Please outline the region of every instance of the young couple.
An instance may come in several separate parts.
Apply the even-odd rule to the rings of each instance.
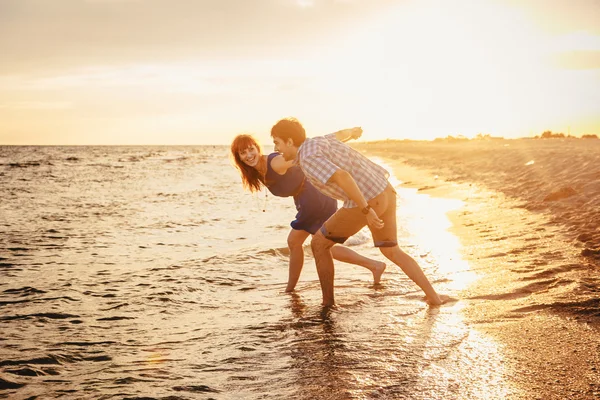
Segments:
[[[302,245],[309,234],[313,235],[311,243],[322,291],[324,307],[334,305],[334,269],[333,258],[365,267],[372,271],[375,283],[378,283],[385,268],[385,264],[359,255],[340,245],[367,225],[371,232],[374,243],[385,257],[401,268],[425,293],[427,304],[440,305],[449,300],[448,296],[438,294],[414,259],[400,249],[397,243],[396,214],[396,192],[389,183],[387,171],[344,143],[348,139],[361,137],[362,129],[354,128],[315,138],[306,138],[305,130],[297,119],[285,118],[276,123],[271,131],[276,152],[267,156],[262,154],[259,144],[249,135],[238,135],[231,144],[231,154],[242,176],[243,186],[252,191],[258,191],[263,184],[274,196],[293,196],[298,211],[288,238],[290,251],[288,291],[293,290],[298,280],[303,264]],[[343,207],[338,209],[335,199],[343,201]]]

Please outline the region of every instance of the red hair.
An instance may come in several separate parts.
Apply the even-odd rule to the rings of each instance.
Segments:
[[[263,183],[259,172],[254,168],[244,163],[240,158],[239,153],[253,146],[257,148],[261,157],[262,155],[262,150],[260,145],[252,135],[242,134],[235,137],[231,144],[231,153],[230,155],[233,159],[236,168],[240,171],[243,187],[251,192],[259,192]]]

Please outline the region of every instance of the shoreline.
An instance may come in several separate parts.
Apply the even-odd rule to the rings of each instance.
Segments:
[[[408,164],[402,156],[390,154],[390,149],[369,149],[367,145],[358,147],[371,158],[378,157],[388,164],[403,186],[434,197],[460,199],[465,205],[459,209],[448,213],[452,226],[451,230],[460,240],[464,258],[478,273],[478,279],[459,295],[464,305],[461,311],[469,323],[499,343],[504,355],[504,367],[519,394],[517,398],[532,399],[600,399],[600,313],[592,311],[597,302],[587,294],[578,293],[578,287],[594,269],[568,240],[568,234],[552,220],[552,216],[530,211],[522,207],[522,201],[477,185],[473,182],[450,180],[427,169]],[[563,234],[566,242],[558,255],[554,247]],[[589,306],[581,311],[578,306]]]
[[[432,142],[414,141],[385,141],[352,143],[355,149],[413,166],[430,175],[438,175],[444,179],[430,184],[435,188],[442,180],[447,184],[470,184],[490,189],[520,202],[519,206],[530,211],[544,213],[550,216],[553,224],[564,226],[566,238],[590,264],[600,267],[600,224],[595,220],[600,211],[600,140],[540,140],[515,139],[511,140],[474,140],[457,142],[437,141]]]

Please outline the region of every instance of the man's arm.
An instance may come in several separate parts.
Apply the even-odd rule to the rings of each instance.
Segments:
[[[328,182],[336,183],[346,194],[352,201],[354,201],[361,210],[367,206],[368,204],[361,192],[352,176],[346,171],[339,168],[330,178]],[[366,215],[368,225],[378,229],[383,228],[384,224],[382,220],[377,215],[371,207]]]
[[[334,133],[336,137],[336,139],[342,142],[345,142],[351,139],[357,139],[361,137],[363,131],[361,127],[353,127],[355,128],[351,128],[338,131]]]

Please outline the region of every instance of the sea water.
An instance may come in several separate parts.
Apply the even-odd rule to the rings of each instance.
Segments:
[[[245,192],[225,146],[156,147],[68,147],[0,146],[0,396],[12,398],[249,399],[394,399],[503,398],[513,391],[504,371],[500,347],[467,324],[461,315],[461,303],[440,308],[429,308],[423,300],[423,293],[395,266],[389,264],[381,285],[373,286],[370,272],[354,265],[336,263],[336,309],[322,309],[319,283],[307,240],[304,270],[295,293],[285,293],[288,255],[286,240],[295,211],[292,199]],[[448,229],[447,211],[460,206],[454,201],[430,198],[402,188],[391,178],[399,193],[398,220],[400,246],[417,260],[438,290],[455,294],[475,277],[456,251],[450,255],[437,253],[439,240],[446,242],[445,251],[460,245]],[[385,261],[364,231],[350,239],[351,248],[363,255]],[[418,235],[411,227],[427,225],[426,240],[415,240]]]

